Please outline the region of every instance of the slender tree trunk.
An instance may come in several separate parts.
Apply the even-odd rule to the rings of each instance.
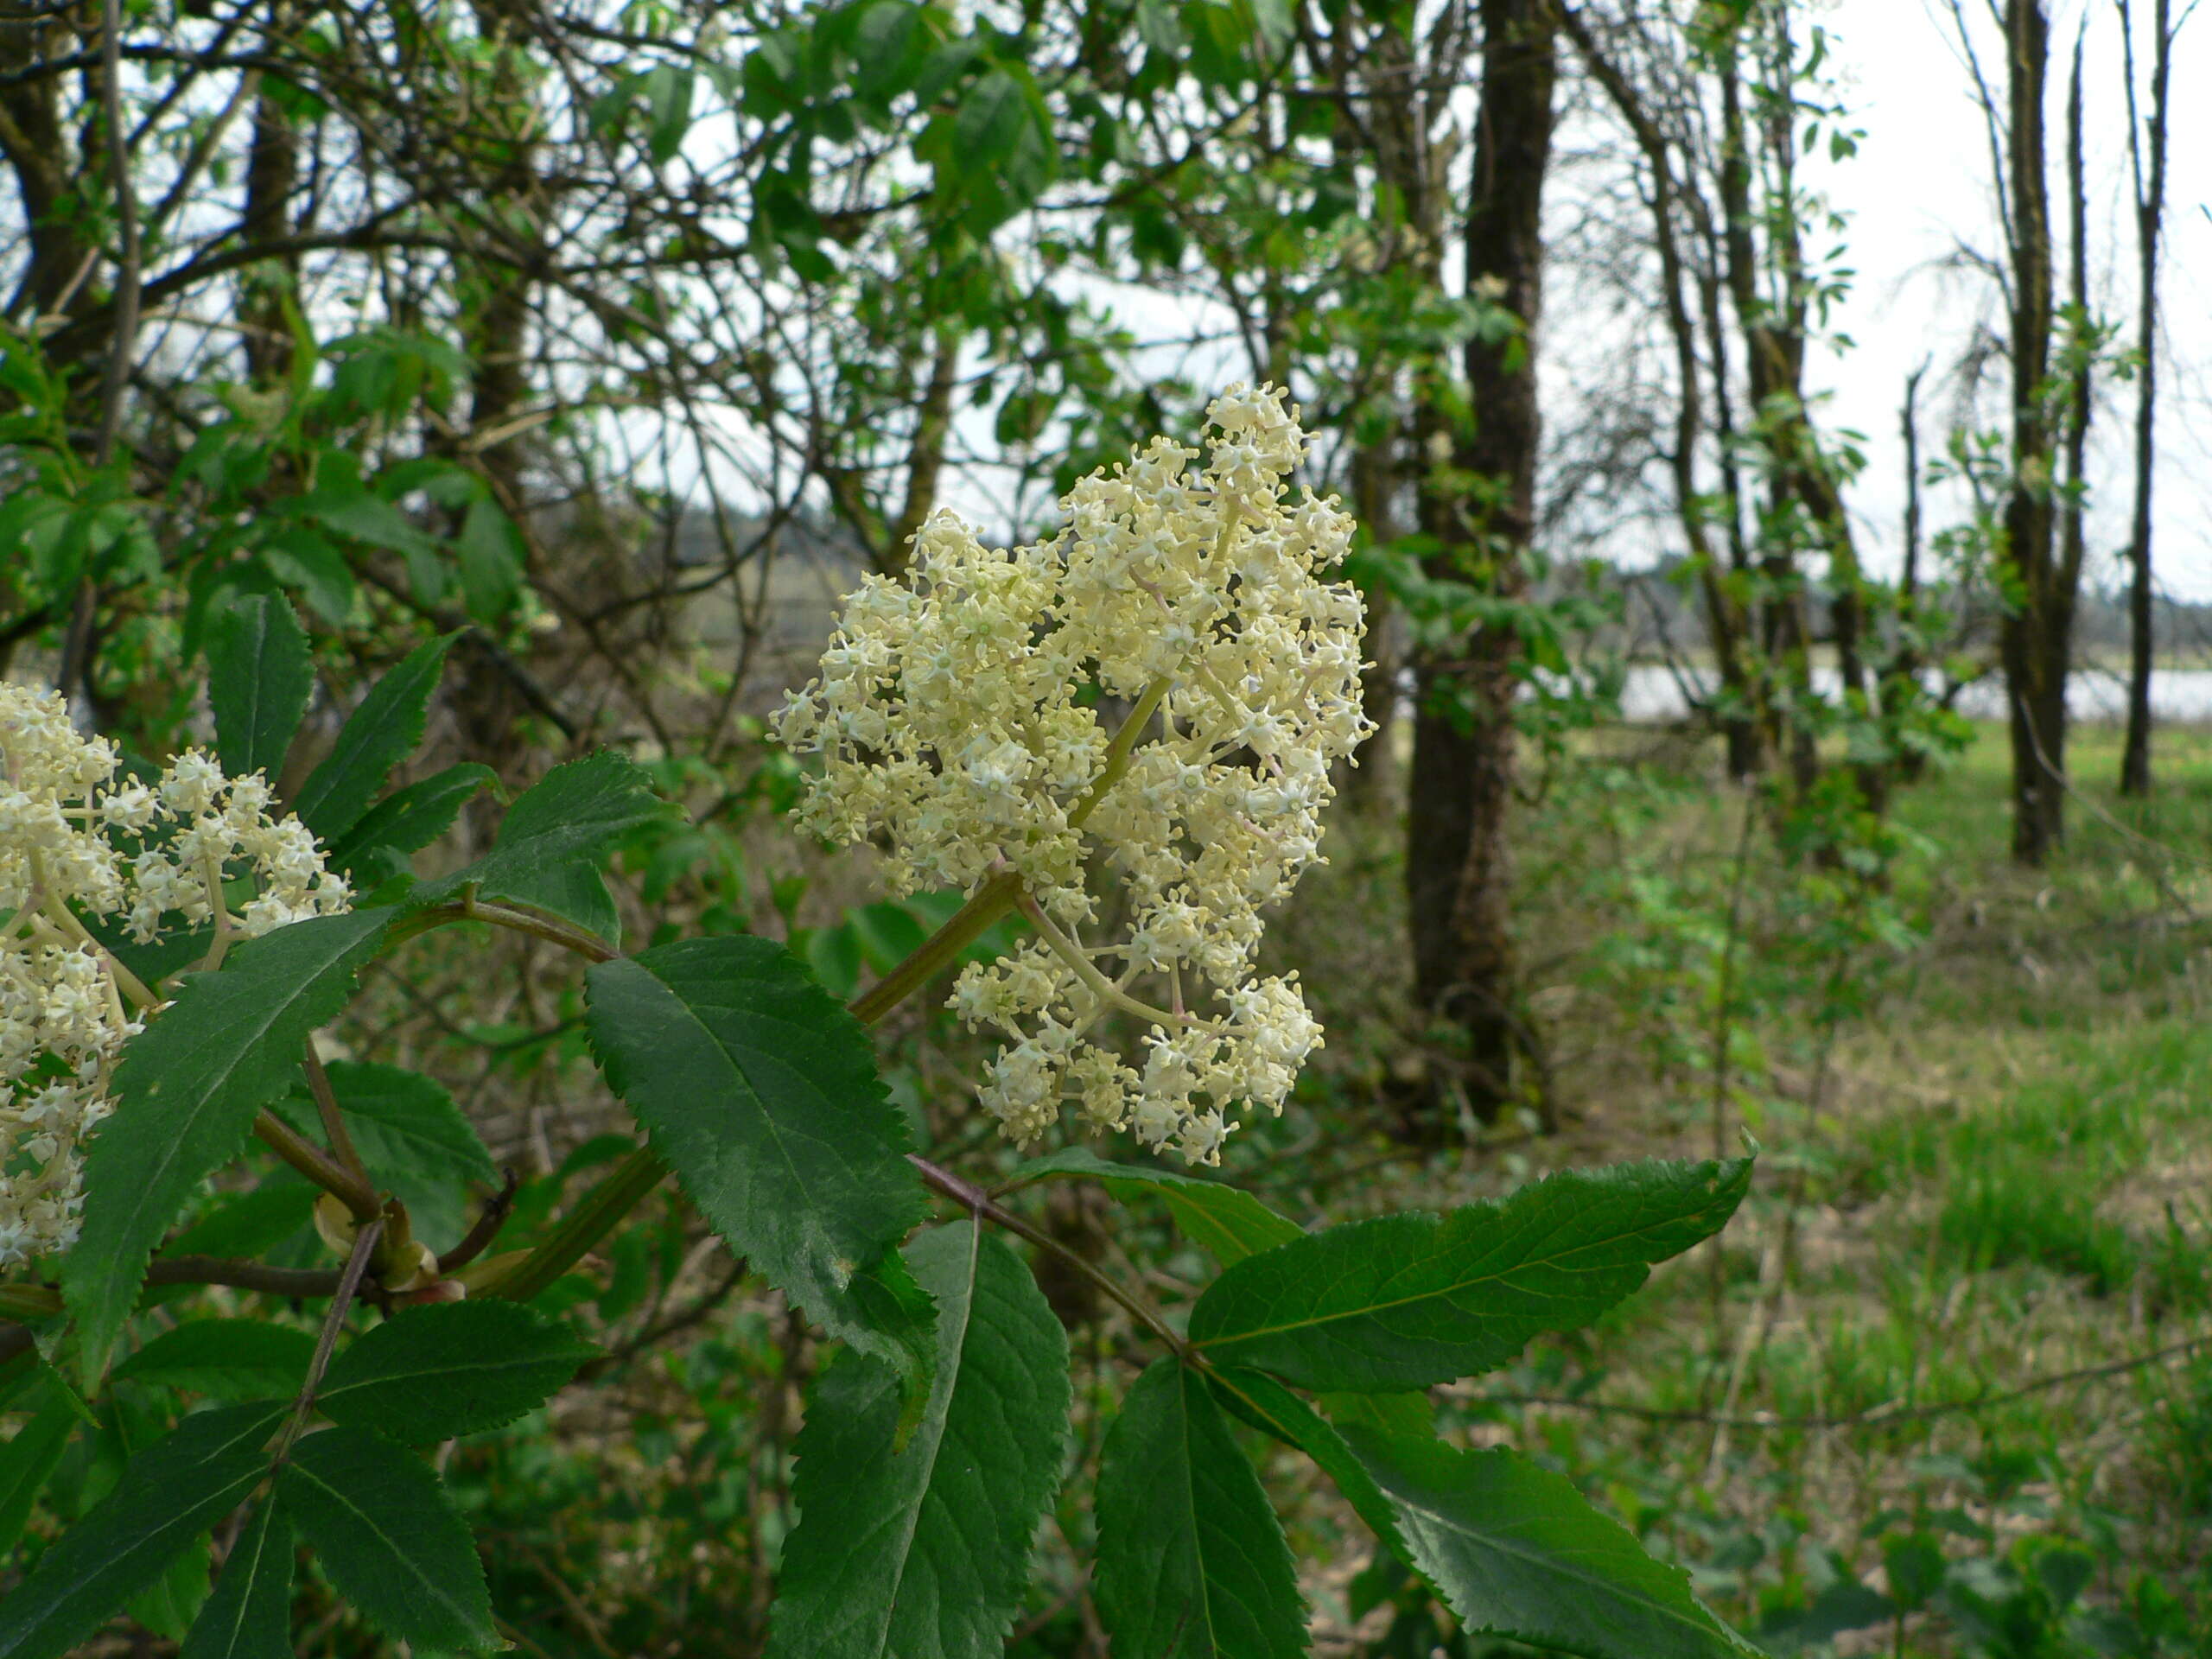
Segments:
[[[2048,22],[2041,0],[2005,0],[2007,79],[2006,181],[2011,210],[2012,475],[2004,516],[2005,576],[2012,591],[2001,630],[2000,653],[2006,683],[2012,772],[2013,857],[2024,865],[2040,866],[2063,838],[2064,701],[2071,606],[2062,613],[2055,590],[2053,434],[2046,410],[2053,321],[2053,262],[2047,188],[2044,103],[2049,52]]]
[[[1366,650],[1371,658],[1362,674],[1362,709],[1372,724],[1370,734],[1357,750],[1344,783],[1348,794],[1363,804],[1388,799],[1395,779],[1394,728],[1398,698],[1395,613],[1389,588],[1378,585],[1368,595]],[[1400,480],[1395,432],[1373,442],[1360,444],[1352,455],[1350,470],[1355,514],[1370,544],[1385,544],[1395,539],[1395,496]]]
[[[1744,661],[1742,608],[1730,590],[1713,545],[1707,502],[1697,479],[1697,455],[1705,423],[1697,326],[1689,307],[1677,219],[1681,195],[1674,175],[1673,148],[1637,90],[1602,48],[1580,11],[1562,6],[1560,22],[1602,89],[1631,130],[1650,177],[1654,243],[1660,259],[1662,297],[1675,350],[1678,391],[1670,466],[1677,518],[1697,576],[1724,709],[1719,721],[1726,744],[1729,776],[1741,781],[1762,771],[1760,689]]]
[[[891,527],[887,545],[878,550],[877,563],[886,575],[895,576],[904,572],[911,559],[911,543],[936,505],[950,429],[961,340],[960,331],[942,328],[936,333],[931,360],[931,372],[916,411],[914,429],[909,443],[905,493],[898,517]]]
[[[1907,377],[1899,418],[1904,452],[1903,479],[1905,498],[1897,617],[1899,635],[1887,676],[1897,688],[1891,695],[1900,699],[1919,696],[1918,680],[1924,666],[1917,639],[1923,533],[1917,403],[1919,390],[1929,365],[1924,361]],[[1907,783],[1916,781],[1923,772],[1926,758],[1923,749],[1907,747],[1897,757],[1898,776]]]
[[[2152,788],[2151,686],[2154,652],[2152,500],[2155,453],[2157,290],[2166,175],[2169,79],[2173,33],[2169,0],[2154,0],[2151,112],[2146,130],[2136,114],[2133,16],[2129,0],[2119,0],[2124,40],[2139,264],[2136,404],[2135,408],[2130,596],[2131,656],[2126,738],[2119,783],[2123,795],[2146,796]]]
[[[1417,993],[1424,1007],[1460,1034],[1465,1088],[1478,1116],[1493,1119],[1520,1091],[1518,1060],[1539,1058],[1517,1003],[1516,957],[1509,923],[1512,867],[1507,822],[1515,782],[1518,640],[1511,628],[1478,629],[1457,660],[1421,664],[1409,810],[1408,878]],[[1553,137],[1556,25],[1549,0],[1481,0],[1484,48],[1471,188],[1463,240],[1467,289],[1491,288],[1523,326],[1513,340],[1470,341],[1464,353],[1473,428],[1452,435],[1453,468],[1497,482],[1478,504],[1456,493],[1429,492],[1423,512],[1439,541],[1435,575],[1478,583],[1508,600],[1524,595],[1540,432],[1534,349],[1541,303],[1541,194]]]
[[[294,124],[264,81],[257,90],[246,167],[243,233],[250,244],[275,245],[289,233],[292,197],[298,184],[300,143]],[[284,378],[292,361],[294,342],[279,295],[290,285],[298,264],[292,257],[245,273],[241,316],[248,383],[263,387]],[[282,7],[272,10],[269,35],[281,33],[285,21]]]

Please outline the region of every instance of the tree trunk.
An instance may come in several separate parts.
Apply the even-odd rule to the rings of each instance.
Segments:
[[[2045,410],[2054,310],[2051,241],[2045,173],[2044,99],[2048,66],[2048,22],[2041,0],[2005,0],[2008,118],[2006,162],[2011,211],[2012,474],[2004,518],[2003,559],[2013,595],[2001,630],[2000,656],[2006,683],[2012,776],[2013,855],[2021,864],[2040,866],[2063,838],[2065,679],[2069,666],[2071,604],[2058,604],[2054,555],[2053,435]]]
[[[1478,629],[1456,660],[1426,659],[1420,664],[1409,810],[1408,882],[1417,995],[1425,1009],[1456,1030],[1464,1086],[1478,1116],[1493,1120],[1519,1092],[1520,1059],[1537,1058],[1517,1003],[1516,957],[1509,923],[1512,867],[1507,817],[1514,793],[1518,640],[1510,627]],[[1476,502],[1456,492],[1427,492],[1422,512],[1438,542],[1432,575],[1481,585],[1507,600],[1524,595],[1540,434],[1533,349],[1541,301],[1541,194],[1553,136],[1556,28],[1550,0],[1481,0],[1485,41],[1471,188],[1463,240],[1467,290],[1491,289],[1522,325],[1510,340],[1469,341],[1464,358],[1474,425],[1450,435],[1452,467],[1497,483]],[[1424,425],[1444,430],[1440,412],[1428,410]]]
[[[2134,88],[2133,16],[2129,0],[2120,0],[2139,255],[2138,339],[2130,590],[2131,656],[2126,729],[2120,781],[2122,794],[2142,797],[2151,791],[2151,683],[2154,651],[2152,528],[2152,504],[2155,444],[2157,283],[2166,177],[2168,92],[2173,30],[2169,0],[2154,0],[2151,113],[2146,132],[2138,119]]]

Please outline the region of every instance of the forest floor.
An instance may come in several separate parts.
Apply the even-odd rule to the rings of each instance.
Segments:
[[[1910,836],[1885,896],[1858,909],[1790,877],[1744,832],[1742,797],[1698,778],[1697,755],[1650,747],[1608,780],[1543,793],[1523,830],[1522,928],[1565,1129],[1548,1136],[1509,1121],[1429,1160],[1320,1128],[1332,1116],[1377,1122],[1423,1070],[1403,1052],[1397,962],[1395,835],[1350,821],[1281,941],[1332,1027],[1322,1089],[1238,1174],[1275,1170],[1271,1198],[1301,1220],[1465,1201],[1551,1167],[1760,1146],[1754,1192],[1719,1241],[1658,1270],[1646,1291],[1593,1330],[1533,1347],[1516,1368],[1461,1385],[1446,1414],[1473,1441],[1511,1440],[1548,1459],[1690,1572],[1713,1604],[1770,1649],[1939,1655],[2212,1654],[2212,734],[2162,733],[2159,792],[2147,804],[2116,798],[2117,734],[2091,728],[2077,735],[2067,849],[2042,872],[2010,866],[2003,734],[1985,729],[1967,753],[1899,798],[1895,820]],[[1313,1585],[1336,1652],[1429,1654],[1429,1614],[1410,1586],[1378,1609],[1388,1572]],[[1303,1560],[1360,1559],[1318,1509]]]

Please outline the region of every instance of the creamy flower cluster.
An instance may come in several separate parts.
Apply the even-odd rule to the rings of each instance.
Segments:
[[[81,1200],[80,1146],[111,1108],[108,1076],[124,1039],[139,1029],[154,998],[86,931],[85,918],[118,918],[135,940],[150,943],[166,928],[218,920],[216,938],[258,935],[292,920],[346,909],[350,899],[343,878],[326,870],[315,838],[294,816],[271,821],[270,785],[258,774],[231,779],[201,751],[185,751],[150,785],[118,779],[118,753],[108,740],[79,735],[59,695],[0,682],[0,1268],[74,1243]],[[224,884],[250,876],[256,893],[235,915],[226,906]]]
[[[1094,1132],[1128,1128],[1149,1148],[1173,1143],[1191,1162],[1214,1162],[1239,1102],[1278,1113],[1303,1060],[1321,1039],[1294,980],[1255,976],[1262,912],[1315,861],[1332,763],[1350,755],[1369,728],[1360,703],[1362,601],[1351,585],[1320,579],[1346,550],[1353,525],[1333,498],[1286,499],[1285,480],[1304,455],[1305,436],[1277,389],[1237,387],[1211,405],[1207,456],[1163,438],[1079,485],[1061,502],[1068,524],[1050,540],[1008,550],[987,549],[957,517],[939,512],[919,531],[904,581],[872,577],[848,599],[818,678],[789,699],[774,728],[789,748],[823,757],[801,813],[804,823],[837,842],[881,837],[897,892],[1018,877],[1036,937],[1007,958],[962,973],[953,1006],[972,1026],[996,1027],[1011,1040],[991,1064],[982,1102],[1019,1143],[1039,1140],[1071,1099]],[[1135,1065],[1093,1036],[1113,1011],[1134,1014],[1147,1029]],[[1109,913],[1124,921],[1110,941],[1085,938]],[[1093,879],[1114,875],[1119,895],[1103,906]]]

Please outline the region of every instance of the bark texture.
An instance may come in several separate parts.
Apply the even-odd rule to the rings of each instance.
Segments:
[[[1455,429],[1432,408],[1423,423],[1457,474],[1483,480],[1472,492],[1434,488],[1424,493],[1422,514],[1439,549],[1430,562],[1433,576],[1476,584],[1507,601],[1524,596],[1540,435],[1534,351],[1541,308],[1541,200],[1553,138],[1556,22],[1549,0],[1483,0],[1484,59],[1472,183],[1461,245],[1469,292],[1489,291],[1523,325],[1510,339],[1470,341],[1463,362],[1473,423]],[[1519,1009],[1510,912],[1512,866],[1508,824],[1516,769],[1513,708],[1521,645],[1510,627],[1482,627],[1453,658],[1427,655],[1419,662],[1407,865],[1416,990],[1424,1008],[1458,1033],[1464,1085],[1478,1115],[1491,1119],[1520,1093],[1535,1052]]]

